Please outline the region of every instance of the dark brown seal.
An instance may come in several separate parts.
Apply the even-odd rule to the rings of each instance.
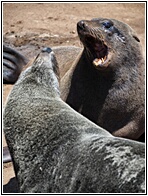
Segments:
[[[23,68],[23,66],[24,66],[28,63],[28,59],[24,56],[14,49],[8,46],[7,47],[4,43],[3,48],[3,83],[6,84],[14,84],[17,80]]]
[[[77,29],[79,37],[84,46],[84,49],[82,53],[78,58],[78,62],[74,65],[72,67],[62,80],[61,85],[62,97],[69,105],[92,121],[104,128],[113,134],[113,135],[137,140],[144,132],[145,123],[144,94],[144,59],[140,42],[136,34],[132,29],[132,28],[122,22],[112,19],[97,18],[90,21],[80,21],[77,25]]]

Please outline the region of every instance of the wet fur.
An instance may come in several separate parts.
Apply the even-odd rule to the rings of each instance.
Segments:
[[[24,66],[28,63],[28,59],[21,54],[19,52],[12,48],[4,44],[3,47],[3,83],[6,84],[14,84],[17,80]]]
[[[145,191],[145,159],[144,144],[129,140],[114,137],[109,133],[100,127],[96,125],[75,111],[61,100],[59,92],[58,79],[53,70],[57,70],[56,62],[52,54],[43,54],[41,53],[32,66],[23,72],[15,85],[9,97],[4,113],[4,131],[11,154],[18,183],[19,191],[23,193],[135,193],[141,193]]]
[[[3,85],[3,96],[4,104],[6,103],[8,95],[13,87],[13,85],[17,80],[21,72],[31,66],[35,58],[35,57],[28,62],[27,58],[25,57],[17,51],[15,50],[11,47],[4,44],[3,49],[3,80],[5,85]],[[63,76],[71,66],[74,60],[80,52],[83,49],[78,47],[72,46],[58,46],[52,48],[55,54],[60,66],[59,69],[60,74],[59,78],[62,78]],[[3,155],[3,162],[9,162],[11,161],[11,157],[7,148],[7,147],[5,147]]]

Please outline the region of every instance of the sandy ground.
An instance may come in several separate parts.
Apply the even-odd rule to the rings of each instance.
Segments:
[[[85,19],[89,20],[93,18],[101,17],[108,18],[112,18],[123,21],[128,24],[137,32],[138,36],[141,41],[143,48],[143,53],[145,50],[145,3],[3,3],[3,42],[15,48],[23,54],[30,58],[31,58],[37,54],[41,47],[46,46],[63,46],[67,45],[80,46],[82,47],[78,38],[76,29],[76,25],[78,21]],[[12,193],[17,192],[14,173],[13,168],[11,163],[3,164],[3,192]],[[5,102],[7,95],[7,86],[3,94],[3,102]],[[7,145],[3,136],[3,146]]]

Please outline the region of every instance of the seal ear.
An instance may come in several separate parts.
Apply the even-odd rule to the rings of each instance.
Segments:
[[[140,42],[139,38],[135,35],[133,35],[133,38],[138,42]]]

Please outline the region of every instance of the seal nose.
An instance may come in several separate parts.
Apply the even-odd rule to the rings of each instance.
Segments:
[[[78,28],[83,30],[84,29],[88,26],[87,25],[84,20],[82,20],[78,22],[77,25]]]
[[[52,49],[48,47],[46,47],[42,49],[42,53],[43,52],[51,53],[52,51]]]
[[[52,57],[54,53],[50,47],[44,47],[41,51],[37,56],[35,60],[39,58],[37,57],[39,57],[46,58],[44,57],[51,58]]]

